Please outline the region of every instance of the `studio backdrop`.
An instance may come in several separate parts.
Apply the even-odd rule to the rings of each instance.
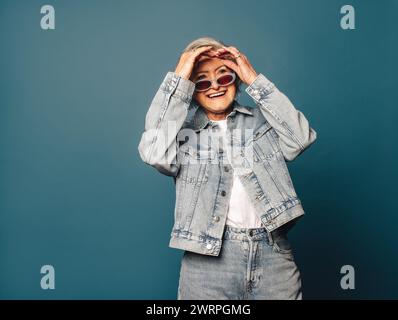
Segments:
[[[290,237],[302,276],[303,299],[341,299],[398,298],[398,254],[396,193],[398,180],[397,157],[398,136],[397,43],[398,0],[352,0],[320,0],[176,1],[109,1],[44,1],[1,0],[0,8],[0,299],[176,299],[181,251],[168,246],[173,220],[175,193],[173,179],[160,174],[140,159],[138,148],[149,106],[167,71],[174,71],[179,55],[189,42],[203,36],[213,37],[238,48],[249,58],[255,69],[273,81],[305,115],[317,133],[317,140],[309,149],[288,165],[305,213],[292,231]],[[254,102],[243,89],[239,99],[240,104],[255,107]],[[45,278],[50,275],[51,286]]]

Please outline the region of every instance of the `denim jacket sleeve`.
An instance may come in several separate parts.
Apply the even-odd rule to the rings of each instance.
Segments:
[[[264,75],[260,73],[252,83],[246,88],[246,92],[252,97],[266,119],[275,130],[279,137],[279,142],[284,158],[288,161],[292,161],[316,140],[317,134],[315,130],[311,128],[308,121],[301,111],[296,109],[287,97],[268,79]]]
[[[195,85],[194,83],[181,77],[173,72],[168,72],[153,99],[146,115],[145,126],[138,148],[141,159],[146,163],[154,167],[160,172],[169,176],[177,176],[179,168],[177,161],[177,154],[178,150],[177,139],[177,135],[183,125],[188,113],[188,109],[191,101]]]

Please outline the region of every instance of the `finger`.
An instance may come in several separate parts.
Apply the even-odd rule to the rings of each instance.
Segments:
[[[203,62],[201,61],[212,59],[210,58],[213,58],[206,55],[202,54],[198,56],[199,57],[194,58],[195,63],[196,63]]]
[[[247,57],[245,56],[241,53],[240,52],[239,58],[235,58],[237,62],[244,62],[242,63],[247,64],[249,63]]]
[[[195,49],[195,50],[192,51],[195,57],[196,56],[197,56],[211,49],[213,47],[211,46],[203,46],[205,47],[200,47]]]
[[[212,46],[208,46],[210,47],[203,47],[199,48],[194,52],[193,53],[191,57],[194,61],[198,61],[202,58],[207,58],[211,57],[207,55],[204,53],[208,53],[207,51],[211,50]]]
[[[219,49],[216,52],[218,55],[219,56],[229,55],[235,59],[237,59],[236,56],[242,57],[243,59],[247,61],[246,55],[245,57],[239,50],[234,47],[224,47]]]
[[[220,55],[224,54],[229,53],[229,51],[223,48],[218,49],[216,52],[218,52],[216,53]]]
[[[192,49],[191,51],[195,52],[198,51],[205,50],[212,47],[213,46],[209,45],[207,46],[203,46]]]
[[[240,50],[233,46],[229,46],[230,49],[235,51],[236,52],[240,52]]]
[[[228,59],[231,60],[237,64],[238,66],[242,66],[243,64],[247,63],[246,60],[242,59],[241,60],[242,56],[240,56],[237,58],[235,54],[229,53],[227,54],[229,55],[225,55],[220,58],[224,59]]]
[[[226,47],[224,48],[230,52],[235,56],[239,55],[240,51],[239,53],[239,50],[234,47],[230,46],[231,47]]]
[[[238,64],[239,65],[241,65],[243,63],[247,63],[247,59],[245,59],[243,58],[243,54],[238,51],[233,47],[225,47],[227,51]]]
[[[238,65],[234,62],[230,60],[224,60],[224,64],[231,69],[237,73],[239,73],[239,69]]]
[[[221,54],[217,56],[219,59],[223,59],[223,60],[227,59],[230,60],[234,60],[234,56],[230,53],[225,53],[227,54]]]
[[[209,51],[207,52],[202,53],[203,56],[216,57],[219,55],[215,52],[213,51]]]
[[[218,55],[218,58],[221,59],[225,59],[232,60],[236,62],[235,59],[236,61],[234,54],[230,53],[232,52],[227,51],[225,52],[224,52]]]

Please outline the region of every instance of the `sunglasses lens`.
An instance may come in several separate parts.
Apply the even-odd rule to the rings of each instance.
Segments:
[[[219,85],[223,85],[224,86],[229,84],[233,82],[233,76],[231,75],[225,75],[218,78],[217,83],[218,81]]]
[[[195,84],[195,89],[198,91],[202,91],[206,90],[211,87],[211,82],[209,81],[200,81]]]

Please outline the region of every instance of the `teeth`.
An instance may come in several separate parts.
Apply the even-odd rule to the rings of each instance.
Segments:
[[[226,93],[224,92],[219,92],[221,93],[216,93],[208,96],[210,97],[210,98],[223,95]]]

